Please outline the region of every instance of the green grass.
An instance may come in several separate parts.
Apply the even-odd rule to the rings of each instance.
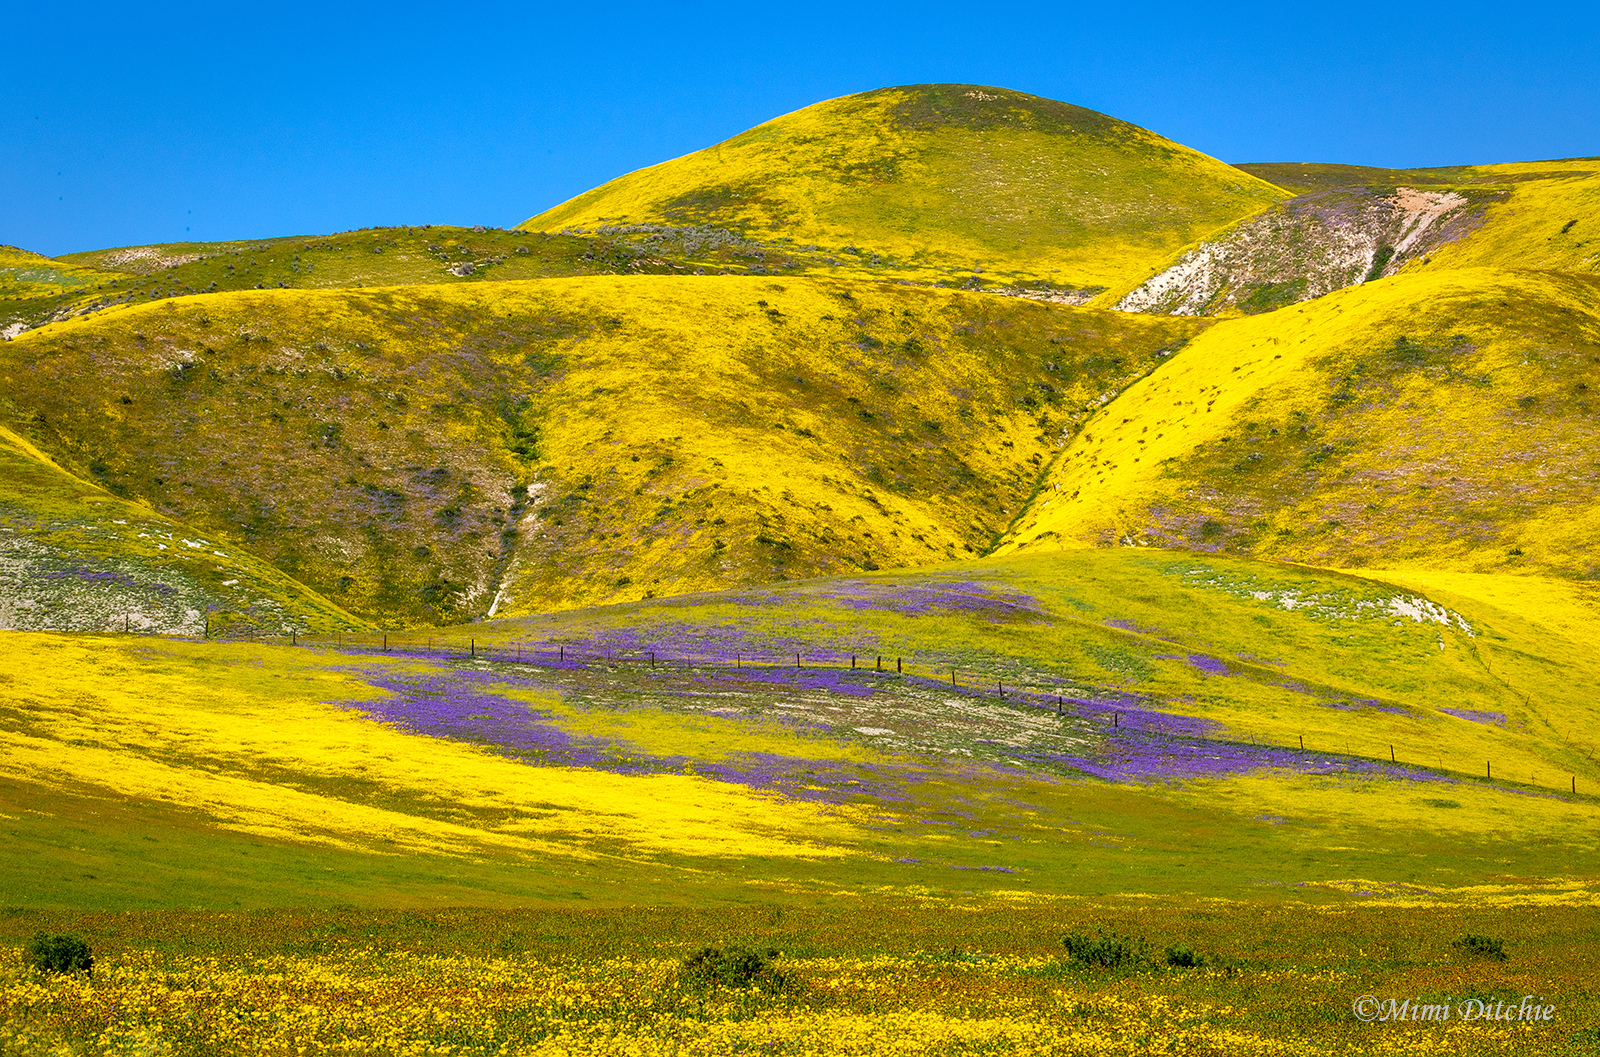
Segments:
[[[375,228],[333,234],[212,243],[177,243],[79,252],[53,259],[0,247],[0,328],[18,322],[30,327],[116,308],[209,293],[256,289],[332,289],[416,284],[451,285],[560,276],[662,274],[684,274],[694,269],[745,272],[751,264],[726,250],[692,266],[669,252],[647,252],[619,240],[535,234],[491,228],[428,225],[411,227]]]

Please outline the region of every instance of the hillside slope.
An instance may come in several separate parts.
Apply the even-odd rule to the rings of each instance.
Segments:
[[[918,564],[987,550],[1026,503],[1061,435],[1208,325],[932,289],[832,281],[638,276],[341,291],[257,291],[199,296],[121,309],[32,331],[0,347],[3,409],[18,429],[70,468],[219,538],[233,541],[353,611],[392,623],[441,622],[879,566]]]
[[[1062,455],[1044,490],[1002,549],[1118,544],[1230,551],[1330,566],[1409,565],[1463,570],[1532,569],[1589,578],[1600,574],[1600,500],[1594,439],[1600,408],[1600,279],[1527,271],[1464,269],[1408,273],[1264,315],[1220,323],[1090,421]]]
[[[1335,290],[1408,270],[1493,266],[1533,267],[1590,274],[1600,271],[1600,159],[1571,160],[1422,170],[1390,170],[1328,165],[1260,165],[1244,167],[1304,191],[1296,197],[1276,205],[1187,250],[1130,291],[1107,294],[1121,310],[1191,314],[1251,314],[1318,297]]]
[[[0,429],[0,629],[18,630],[123,631],[187,635],[262,632],[275,635],[362,628],[364,624],[244,550],[215,541],[150,509],[67,473],[10,430]]]
[[[58,313],[66,306],[89,299],[94,291],[119,280],[124,276],[82,263],[57,260],[11,246],[0,246],[0,340],[8,339]]]
[[[793,253],[809,270],[948,283],[1000,283],[1081,302],[1107,287],[1130,286],[1175,251],[1286,196],[1279,188],[1148,131],[1083,108],[1004,89],[966,85],[923,85],[874,91],[822,102],[765,123],[713,147],[623,176],[527,220],[521,227],[544,232],[568,231],[706,240],[728,231]]]

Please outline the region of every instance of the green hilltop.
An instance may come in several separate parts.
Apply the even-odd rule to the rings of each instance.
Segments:
[[[628,174],[523,222],[525,230],[606,234],[685,245],[727,232],[794,255],[807,271],[948,284],[1000,285],[1082,303],[1107,288],[1121,288],[1174,252],[1289,195],[1260,179],[1136,126],[1084,108],[1004,89],[971,85],[923,85],[874,91],[814,104],[696,153]]]

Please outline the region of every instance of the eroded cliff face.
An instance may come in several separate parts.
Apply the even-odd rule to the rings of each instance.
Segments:
[[[1463,189],[1429,190],[1401,187],[1393,189],[1345,188],[1305,194],[1272,207],[1237,226],[1222,237],[1200,244],[1119,300],[1114,307],[1124,311],[1210,316],[1233,308],[1247,314],[1268,311],[1391,274],[1413,259],[1425,257],[1436,247],[1465,235],[1482,221],[1484,208],[1498,195]]]

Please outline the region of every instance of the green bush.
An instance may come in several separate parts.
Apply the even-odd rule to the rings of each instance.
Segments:
[[[780,955],[777,950],[769,948],[759,951],[737,946],[726,950],[709,945],[687,956],[680,965],[679,979],[684,986],[697,990],[724,988],[744,989],[760,986],[765,990],[786,989],[790,981],[771,964]]]
[[[1468,954],[1504,962],[1508,957],[1503,948],[1503,940],[1475,934],[1468,934],[1451,944],[1454,948]]]
[[[1085,966],[1109,969],[1132,967],[1150,963],[1147,947],[1143,938],[1135,938],[1097,929],[1093,938],[1083,933],[1075,932],[1063,938],[1063,943],[1072,961]]]
[[[61,974],[79,972],[92,973],[93,959],[88,945],[75,935],[57,934],[39,934],[30,942],[27,952],[29,965],[42,972]]]
[[[1167,947],[1165,951],[1166,963],[1169,967],[1182,968],[1204,967],[1207,963],[1206,959],[1187,946],[1177,945]]]

